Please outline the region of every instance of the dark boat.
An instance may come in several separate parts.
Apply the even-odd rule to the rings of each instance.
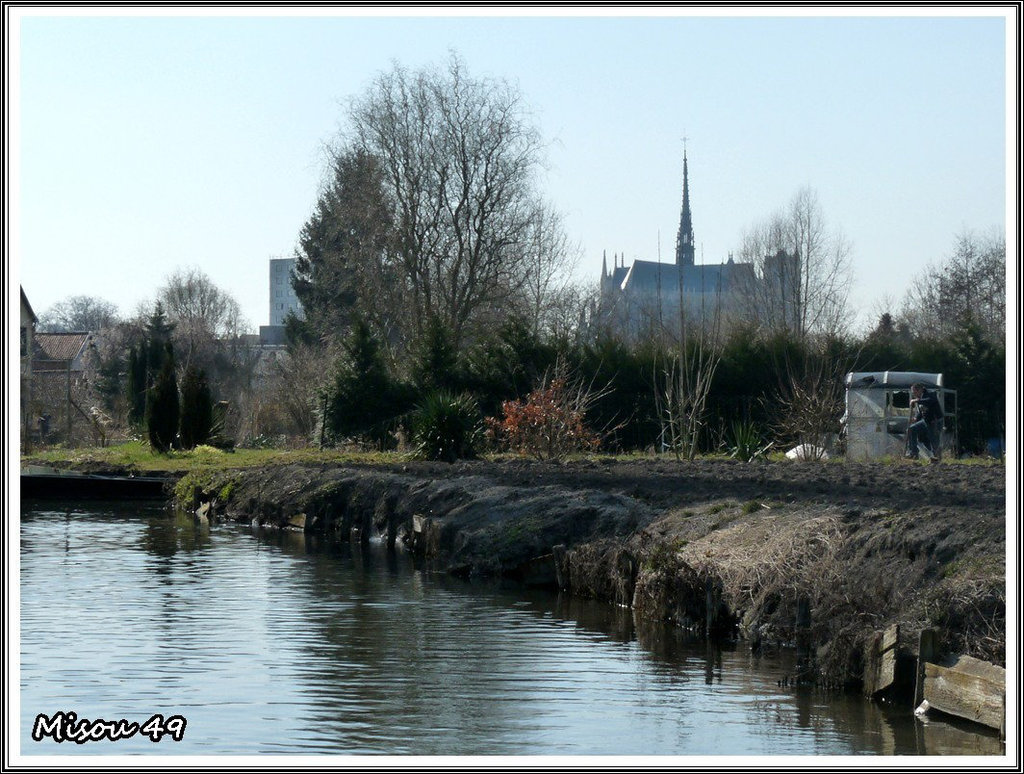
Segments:
[[[172,480],[165,477],[97,474],[39,468],[21,470],[20,497],[33,499],[54,498],[141,499],[168,498]]]

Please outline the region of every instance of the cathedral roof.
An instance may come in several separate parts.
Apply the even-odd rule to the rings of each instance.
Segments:
[[[622,290],[648,294],[673,290],[678,292],[681,271],[684,291],[705,292],[713,292],[719,289],[727,290],[741,279],[753,275],[753,265],[746,263],[702,264],[678,266],[675,264],[637,260],[632,264],[620,286]]]

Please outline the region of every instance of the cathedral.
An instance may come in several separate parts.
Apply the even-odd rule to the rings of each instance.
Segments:
[[[750,316],[750,302],[759,295],[754,289],[766,287],[765,277],[795,277],[798,265],[796,258],[783,252],[765,258],[762,277],[758,277],[753,263],[734,261],[731,253],[726,262],[717,264],[696,264],[694,234],[690,204],[687,157],[684,150],[682,209],[677,237],[674,263],[638,260],[628,267],[613,255],[613,267],[609,272],[606,255],[603,260],[598,318],[602,326],[623,338],[632,339],[680,335],[685,326],[720,329],[730,322]],[[781,283],[780,288],[795,286],[792,280]]]

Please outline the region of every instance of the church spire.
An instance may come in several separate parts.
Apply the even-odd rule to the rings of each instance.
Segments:
[[[681,216],[676,248],[676,262],[677,266],[694,265],[694,239],[688,189],[688,169],[686,152],[684,147],[683,184],[683,199]]]

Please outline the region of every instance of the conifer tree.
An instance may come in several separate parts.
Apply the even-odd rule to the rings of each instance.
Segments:
[[[213,403],[210,389],[205,372],[190,364],[183,377],[181,393],[180,440],[182,449],[191,449],[208,441],[211,434],[213,422]]]
[[[414,353],[414,361],[412,365],[412,380],[422,396],[441,390],[457,392],[464,387],[463,365],[450,334],[441,321],[435,317],[430,321]]]
[[[364,320],[357,319],[352,326],[352,333],[345,347],[346,352],[329,399],[327,425],[335,438],[355,437],[370,440],[380,445],[385,444],[390,423],[408,408],[409,401],[403,390],[390,376],[379,343]]]
[[[174,325],[168,322],[162,303],[157,301],[153,312],[145,327],[145,345],[144,349],[147,374],[147,387],[152,387],[161,372],[164,356],[171,341],[171,335],[174,329]]]
[[[168,451],[173,445],[178,431],[180,408],[177,384],[175,373],[173,350],[171,344],[167,343],[163,350],[161,370],[152,388],[147,392],[146,409],[146,420],[150,443],[153,449],[162,453]]]

